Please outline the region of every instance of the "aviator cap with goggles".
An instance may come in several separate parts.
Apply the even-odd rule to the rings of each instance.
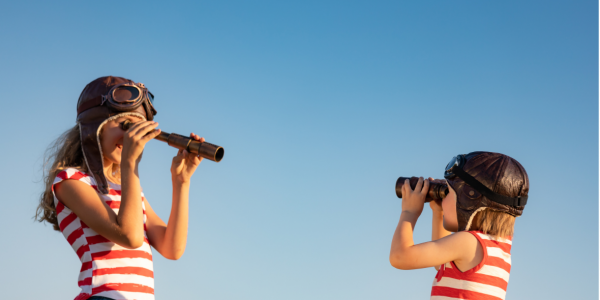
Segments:
[[[157,113],[153,106],[154,96],[145,86],[143,83],[136,83],[127,79],[126,81],[113,85],[107,92],[103,93],[102,92],[92,93],[95,96],[82,100],[81,96],[77,108],[78,115],[91,108],[98,106],[105,106],[115,111],[124,112],[134,111],[141,106],[143,106],[148,120],[152,120],[154,115]],[[109,87],[109,84],[104,84],[104,90]],[[107,78],[119,78],[111,76]]]
[[[108,182],[105,176],[103,167],[104,163],[100,141],[100,135],[102,128],[107,122],[123,116],[134,116],[142,120],[152,121],[157,112],[153,105],[154,97],[144,85],[122,77],[108,76],[98,78],[88,84],[81,93],[77,104],[77,122],[79,126],[81,137],[81,145],[88,171],[95,178],[99,192],[108,194]]]
[[[449,185],[455,190],[457,197],[457,215],[459,223],[459,230],[468,230],[472,219],[479,210],[490,209],[507,213],[516,216],[521,216],[528,199],[529,183],[527,174],[520,163],[514,159],[504,154],[480,151],[454,156],[446,167],[444,175]]]

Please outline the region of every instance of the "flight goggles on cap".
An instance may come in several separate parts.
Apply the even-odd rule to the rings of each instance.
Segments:
[[[146,100],[153,113],[156,114],[153,104],[154,98],[153,94],[149,92],[143,83],[124,83],[113,86],[107,95],[102,95],[102,103],[99,105],[106,105],[118,111],[132,111],[136,109]]]
[[[490,200],[498,203],[514,207],[526,205],[528,196],[522,196],[514,198],[501,195],[494,192],[488,188],[465,171],[462,169],[466,163],[466,159],[464,154],[454,156],[445,168],[444,178],[451,179],[457,177],[461,179],[467,184]]]

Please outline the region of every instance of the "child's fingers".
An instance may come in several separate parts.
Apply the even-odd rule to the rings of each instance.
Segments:
[[[183,150],[178,150],[177,154],[173,158],[173,162],[178,162],[182,160],[183,158],[183,154],[182,156]]]
[[[424,184],[421,192],[423,193],[427,193],[429,189],[429,180],[424,180]]]
[[[197,154],[191,153],[186,150],[185,149],[183,154],[186,160],[188,160],[188,162],[193,161],[196,156],[197,158]]]
[[[410,183],[409,179],[405,179],[405,181],[402,187],[402,191],[403,197],[409,192],[410,187]]]
[[[161,130],[159,129],[154,130],[156,131],[151,132],[146,135],[142,137],[142,140],[146,141],[146,142],[152,139],[153,139],[158,136],[161,132]]]
[[[414,190],[417,191],[421,191],[423,187],[423,177],[419,177],[419,178]]]
[[[197,154],[191,153],[187,153],[186,158],[186,159],[190,159],[188,160],[193,161],[194,158],[197,157]]]
[[[176,159],[181,160],[183,157],[183,152],[184,150],[179,149],[175,157],[173,158]]]
[[[132,126],[131,124],[128,130],[126,131],[133,132],[140,126],[145,122],[143,121],[136,121],[138,122],[133,122]]]
[[[436,179],[429,177],[430,184],[431,182],[436,183],[445,183],[445,180],[441,179]]]
[[[194,155],[190,160],[192,163],[193,164],[197,166],[201,162],[203,158],[196,155]]]
[[[161,131],[157,132],[156,131],[152,132],[156,127],[159,124],[156,123],[152,124],[146,124],[142,126],[141,127],[137,132],[135,132],[132,138],[134,140],[140,141],[144,143],[144,144],[148,142],[151,139],[155,138],[160,132]]]
[[[178,150],[178,151],[177,155],[173,157],[172,162],[174,166],[180,166],[183,160],[183,150]]]
[[[193,131],[190,135],[190,137],[198,141],[203,143],[204,141],[205,143],[205,139],[204,138],[199,136],[199,135],[193,133]]]
[[[158,126],[158,122],[149,121],[146,121],[142,122],[136,123],[137,126],[131,128],[131,132],[134,136],[138,136],[140,137],[146,134]]]
[[[441,211],[443,210],[441,200],[434,200],[430,201],[430,208],[433,210],[437,210]]]

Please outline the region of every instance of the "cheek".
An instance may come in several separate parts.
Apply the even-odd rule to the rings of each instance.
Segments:
[[[442,207],[444,211],[449,211],[451,208],[450,201],[451,203],[450,198],[449,200],[447,196],[442,202]]]
[[[111,140],[111,136],[105,132],[105,133],[102,134],[101,139],[100,138],[102,148],[106,150],[106,149],[110,148]]]
[[[456,200],[454,199],[450,199],[450,200],[446,202],[446,207],[444,207],[444,211],[450,212],[454,219],[456,218]]]
[[[456,213],[456,200],[451,198],[449,199],[444,199],[443,203],[442,203],[444,214],[443,224],[445,229],[452,232],[456,232],[458,229],[458,225]]]
[[[114,148],[117,142],[123,135],[122,133],[118,132],[112,128],[106,128],[101,134],[101,138],[100,138],[102,149],[107,150]]]

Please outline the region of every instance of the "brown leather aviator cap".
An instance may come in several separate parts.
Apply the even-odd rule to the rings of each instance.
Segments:
[[[469,230],[472,220],[476,213],[485,209],[491,209],[496,211],[505,212],[514,216],[521,216],[526,202],[529,190],[529,181],[527,173],[521,164],[514,159],[504,154],[489,152],[473,152],[463,156],[464,162],[461,169],[477,181],[484,186],[478,187],[474,187],[468,184],[458,175],[446,180],[456,193],[457,197],[456,207],[459,231],[465,230]],[[510,205],[499,203],[498,198],[514,200]],[[481,189],[490,189],[487,192],[490,197],[495,196],[494,200],[481,194],[486,192]]]
[[[99,78],[89,83],[82,91],[77,104],[77,121],[79,125],[81,137],[81,145],[89,172],[94,176],[98,186],[98,190],[104,194],[108,194],[108,183],[103,170],[103,158],[100,140],[100,135],[103,125],[110,120],[129,115],[136,116],[144,120],[153,120],[153,116],[157,113],[152,104],[153,96],[142,83],[136,83],[131,80],[120,77],[107,76]]]

